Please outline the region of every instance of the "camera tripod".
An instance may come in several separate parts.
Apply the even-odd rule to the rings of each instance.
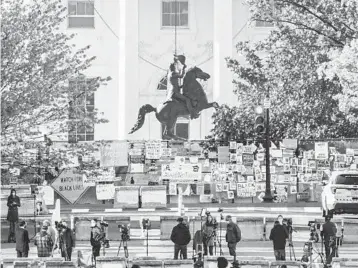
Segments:
[[[120,243],[118,249],[117,256],[119,256],[120,250],[122,246],[123,246],[123,247],[125,258],[128,258],[129,256],[128,247],[128,243],[127,245],[128,240],[122,238],[120,241]]]
[[[301,259],[302,265],[303,268],[306,268],[313,267],[313,266],[318,258],[322,259],[321,260],[321,263],[325,264],[326,262],[325,258],[324,260],[324,255],[323,253],[319,251],[319,249],[317,245],[314,241],[310,240],[309,241],[305,243],[304,250],[304,254]],[[313,259],[313,256],[314,252],[316,254],[317,254]],[[308,246],[307,249],[306,248],[305,250],[306,246]],[[323,242],[321,242],[322,244],[323,246]]]

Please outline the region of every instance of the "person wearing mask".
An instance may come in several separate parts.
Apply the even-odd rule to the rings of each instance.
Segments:
[[[218,257],[217,260],[217,267],[220,268],[227,268],[228,266],[228,260],[224,257]]]
[[[47,226],[42,226],[42,228],[40,232],[36,234],[34,242],[35,246],[37,246],[38,256],[39,257],[51,257],[53,250],[53,242],[47,232],[48,228]]]
[[[7,220],[9,221],[10,227],[9,233],[8,240],[9,243],[14,242],[16,242],[15,233],[15,228],[16,224],[18,221],[18,207],[22,206],[21,205],[20,202],[20,198],[16,195],[16,191],[15,189],[11,189],[10,195],[8,197],[7,203],[8,209]]]
[[[209,216],[208,214],[207,219],[202,229],[203,233],[203,240],[204,252],[204,256],[207,256],[208,254],[208,247],[210,256],[213,256],[213,251],[215,235],[216,222],[210,214]]]
[[[187,246],[189,243],[191,239],[190,230],[189,232],[189,228],[183,221],[185,220],[181,217],[180,216],[177,220],[178,224],[172,230],[171,237],[171,241],[175,244],[174,249],[174,259],[178,259],[179,253],[180,252],[183,257],[183,259],[187,259]]]
[[[59,247],[61,252],[61,256],[67,261],[71,261],[72,251],[72,249],[74,245],[73,235],[71,230],[67,227],[67,223],[65,222],[61,222],[61,226],[59,232]]]
[[[229,214],[226,218],[226,221],[228,221],[227,228],[226,237],[226,241],[228,244],[229,252],[231,256],[234,256],[234,262],[236,262],[236,247],[238,242],[240,242],[241,238],[241,231],[237,224],[234,223],[231,216]]]
[[[273,241],[274,251],[274,253],[276,260],[286,260],[285,255],[286,239],[288,239],[288,234],[286,229],[278,220],[276,221],[275,221],[273,229],[272,229],[270,234],[269,239]],[[285,264],[284,266],[283,264],[282,268],[286,268]]]
[[[90,241],[92,248],[92,253],[94,261],[96,262],[96,258],[100,255],[101,241],[104,238],[101,230],[98,226],[98,223],[96,219],[92,219],[91,222],[91,228]]]
[[[29,244],[30,242],[28,232],[26,229],[26,223],[25,221],[21,221],[18,229],[16,232],[16,245],[17,257],[19,258],[24,257],[28,257],[29,248]]]
[[[323,239],[325,249],[326,261],[328,265],[332,263],[332,258],[335,257],[336,253],[336,247],[335,243],[337,231],[337,227],[335,223],[331,222],[331,216],[326,216],[325,219],[325,223],[321,226],[320,230],[321,232],[321,236]]]

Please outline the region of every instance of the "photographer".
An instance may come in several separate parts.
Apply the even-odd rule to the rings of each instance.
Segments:
[[[104,237],[104,236],[101,230],[98,226],[98,223],[96,219],[92,219],[94,220],[91,220],[91,230],[90,241],[92,248],[92,252],[94,260],[96,260],[96,256],[97,258],[100,254],[101,245],[101,241]]]
[[[213,256],[213,251],[215,235],[215,230],[217,227],[217,222],[208,212],[206,221],[202,229],[203,235],[204,257],[208,255],[208,246],[209,248],[209,252],[210,256]]]
[[[289,238],[288,233],[286,227],[277,220],[278,221],[275,221],[273,229],[271,231],[269,239],[273,241],[274,251],[275,256],[276,260],[281,260],[285,261],[286,260],[285,256],[285,252],[286,240],[287,239]],[[283,264],[282,268],[286,268],[285,264],[284,266]]]
[[[325,249],[326,256],[326,260],[327,264],[331,264],[332,259],[336,254],[336,239],[337,229],[336,224],[332,223],[331,220],[331,216],[326,216],[325,218],[325,222],[321,227],[321,237],[323,238]]]
[[[179,252],[181,252],[183,259],[187,259],[187,246],[189,243],[191,239],[189,228],[184,222],[183,224],[184,218],[180,217],[176,220],[180,223],[173,228],[171,235],[171,240],[175,245],[174,255],[174,259],[178,259]]]

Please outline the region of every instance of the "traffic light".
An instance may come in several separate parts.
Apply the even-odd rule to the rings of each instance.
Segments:
[[[257,115],[255,119],[255,132],[259,134],[261,134],[265,132],[265,119],[262,107],[261,106],[257,106],[255,109]]]
[[[256,133],[261,134],[265,132],[265,119],[263,115],[258,115],[255,119],[255,129]]]

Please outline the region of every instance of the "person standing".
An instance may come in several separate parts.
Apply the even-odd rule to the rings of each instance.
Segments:
[[[273,241],[274,251],[274,253],[276,260],[281,260],[285,261],[286,260],[285,256],[285,252],[286,240],[287,239],[289,238],[288,233],[285,226],[279,223],[281,222],[277,220],[276,222],[275,220],[274,226],[271,231],[269,239]],[[284,266],[283,264],[282,268],[286,268],[285,264]]]
[[[47,232],[48,228],[47,226],[42,226],[42,228],[40,232],[36,234],[35,240],[34,243],[36,247],[37,245],[38,257],[51,257],[53,248],[53,242]]]
[[[28,257],[29,248],[29,244],[30,242],[28,232],[26,229],[26,223],[25,221],[21,221],[18,229],[16,232],[16,246],[17,256],[18,258],[23,257]]]
[[[178,224],[172,230],[171,237],[171,241],[175,244],[174,249],[174,260],[178,259],[179,253],[180,252],[183,258],[183,259],[187,259],[187,246],[189,243],[191,239],[189,228],[184,222],[184,219],[180,216],[177,220]]]
[[[325,223],[321,226],[320,230],[321,232],[321,236],[323,239],[325,250],[326,259],[326,263],[329,264],[332,262],[332,258],[335,257],[336,253],[336,241],[337,227],[335,223],[331,222],[331,216],[326,216],[325,219]]]
[[[92,248],[92,255],[95,262],[96,262],[96,258],[100,255],[101,241],[101,240],[103,237],[101,230],[98,226],[97,221],[96,219],[92,219],[91,222],[91,230],[90,241]]]
[[[210,256],[213,256],[213,251],[215,235],[215,227],[216,229],[215,221],[211,215],[209,215],[208,214],[207,219],[202,229],[203,233],[203,240],[204,252],[204,256],[207,256],[208,254],[208,247]]]
[[[48,229],[47,232],[54,244],[56,244],[56,233],[55,229],[51,226],[51,224],[49,220],[44,220],[43,225],[43,226],[47,226]]]
[[[9,243],[14,242],[16,242],[15,235],[15,227],[18,220],[18,207],[22,206],[21,205],[20,202],[20,198],[16,195],[16,191],[15,189],[11,189],[10,195],[8,198],[7,204],[8,208],[7,220],[8,220],[10,224],[10,228],[9,232],[8,241]]]
[[[232,218],[229,214],[226,218],[226,221],[228,221],[227,228],[226,238],[226,242],[228,243],[229,252],[231,256],[234,256],[234,261],[236,261],[236,247],[238,242],[240,242],[241,238],[241,231],[237,224],[233,222]]]
[[[59,247],[61,251],[61,255],[64,259],[65,257],[65,261],[71,261],[72,251],[73,245],[74,247],[74,242],[72,232],[67,226],[67,223],[65,222],[61,222],[61,228],[59,234]]]

